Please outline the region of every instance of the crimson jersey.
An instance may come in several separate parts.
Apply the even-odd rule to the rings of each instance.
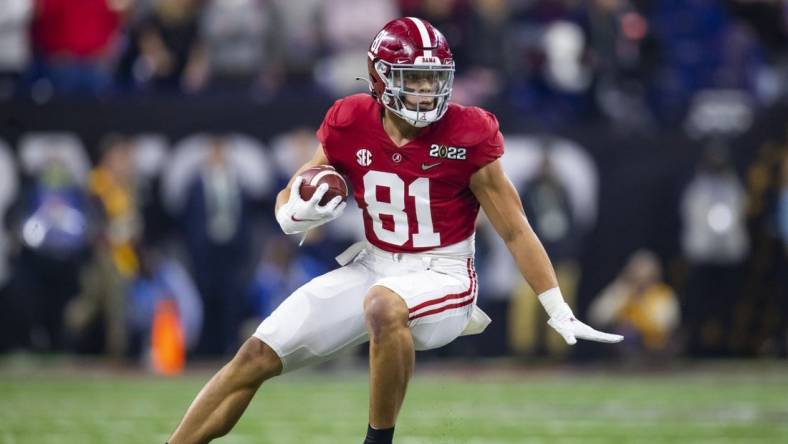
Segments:
[[[369,242],[379,248],[393,252],[417,252],[450,245],[466,239],[474,232],[479,203],[469,188],[471,176],[479,169],[503,155],[503,139],[495,116],[479,108],[451,104],[443,118],[423,129],[417,138],[402,147],[396,147],[382,127],[382,106],[367,94],[357,94],[339,100],[329,109],[317,134],[329,162],[349,179],[358,206],[362,209],[366,236]]]

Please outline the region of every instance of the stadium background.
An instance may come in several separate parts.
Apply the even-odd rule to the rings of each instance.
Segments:
[[[785,364],[788,329],[788,3],[780,0],[593,0],[296,0],[0,0],[0,375],[0,442],[135,442],[135,430],[161,442],[200,385],[280,300],[304,281],[334,267],[333,256],[360,236],[357,209],[350,208],[344,219],[311,234],[303,247],[280,233],[272,215],[274,195],[317,144],[313,133],[334,98],[365,91],[366,49],[374,34],[391,18],[412,14],[429,20],[446,34],[458,62],[454,101],[486,107],[497,115],[508,144],[504,165],[521,194],[530,219],[558,268],[564,292],[580,317],[601,328],[624,332],[628,341],[614,348],[581,344],[569,350],[547,329],[540,309],[482,218],[476,240],[481,285],[479,303],[495,320],[486,332],[418,357],[422,364],[402,421],[413,442],[762,442],[788,437]],[[336,363],[273,385],[270,402],[287,406],[275,413],[258,400],[233,442],[332,442],[352,440],[365,420],[363,349]],[[311,406],[295,434],[296,410]],[[157,373],[181,373],[187,376],[160,380]],[[554,420],[568,410],[576,420]]]

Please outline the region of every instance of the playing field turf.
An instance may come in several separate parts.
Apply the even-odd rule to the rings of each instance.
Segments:
[[[788,443],[788,366],[784,363],[739,363],[652,373],[634,373],[553,369],[501,371],[473,369],[466,371],[453,370],[448,378],[439,370],[417,371],[398,425],[397,444],[436,443],[494,444],[499,443]],[[163,443],[187,405],[209,374],[200,372],[177,378],[161,378],[142,374],[91,369],[10,371],[0,367],[0,444]],[[218,442],[261,444],[270,443],[361,444],[366,425],[367,407],[366,373],[357,371],[345,374],[298,373],[268,383],[232,433]]]

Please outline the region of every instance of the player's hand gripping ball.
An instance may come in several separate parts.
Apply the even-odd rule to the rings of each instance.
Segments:
[[[328,190],[319,202],[319,206],[324,206],[334,198],[338,196],[342,197],[342,202],[346,201],[349,192],[347,182],[344,176],[335,170],[334,167],[327,165],[319,165],[305,170],[298,175],[304,178],[299,190],[302,200],[308,200],[311,198],[318,187],[322,184],[328,185]]]

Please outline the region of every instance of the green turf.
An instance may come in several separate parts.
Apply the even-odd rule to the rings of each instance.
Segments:
[[[396,433],[398,444],[435,443],[495,444],[504,443],[788,443],[788,366],[781,364],[748,369],[746,363],[733,370],[666,372],[658,374],[607,374],[541,370],[537,372],[497,373],[482,372],[463,377],[459,371],[447,378],[434,371],[415,376]],[[27,371],[0,371],[0,444],[162,443],[208,374],[169,378],[101,372]],[[350,376],[296,374],[267,384],[232,433],[218,442],[241,444],[361,443],[366,425],[367,386],[365,373],[357,372]]]

